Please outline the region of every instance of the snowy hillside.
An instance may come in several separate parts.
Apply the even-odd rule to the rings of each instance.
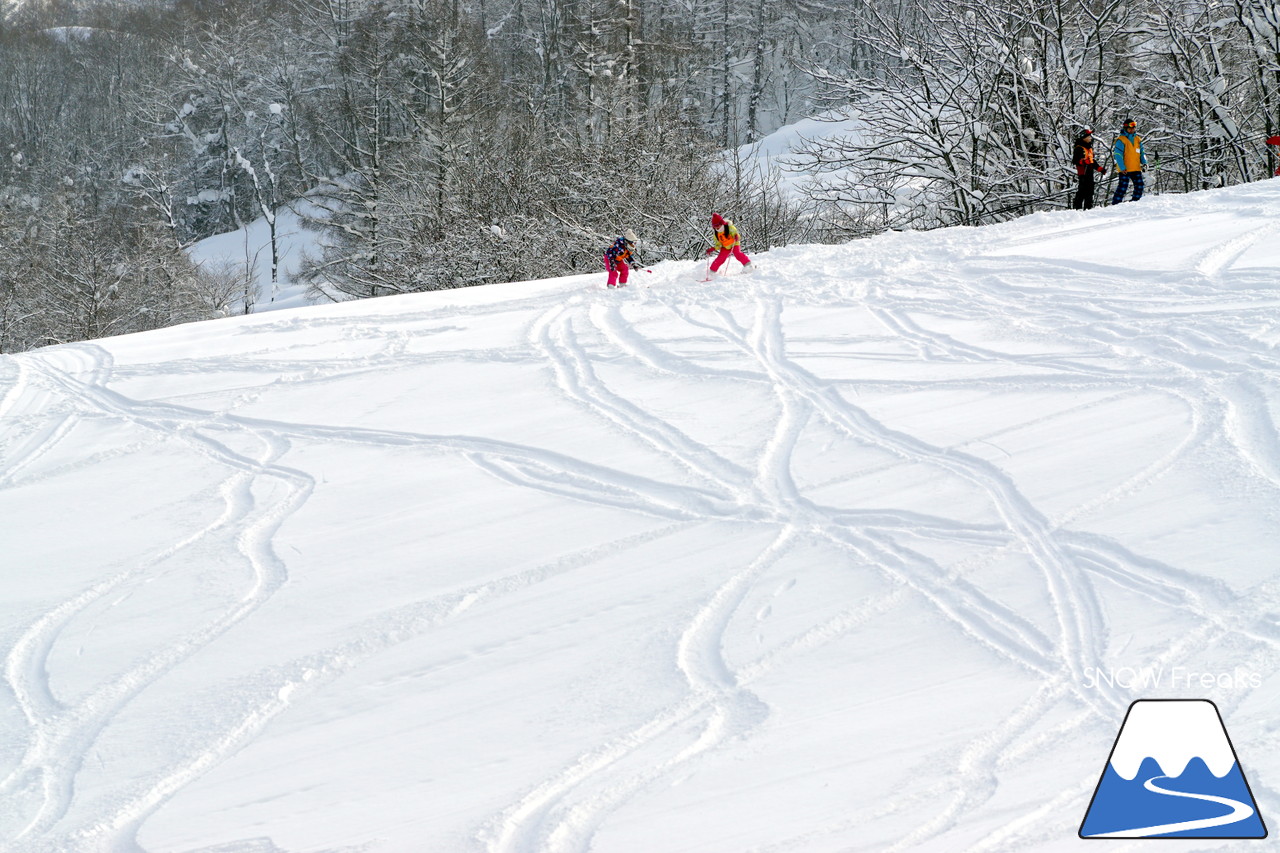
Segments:
[[[864,141],[864,123],[856,116],[842,111],[826,113],[789,124],[753,143],[741,146],[736,151],[736,155],[749,179],[765,183],[775,179],[784,196],[798,200],[804,197],[805,190],[840,181],[847,177],[848,170],[829,167],[819,178],[811,170],[798,166],[809,161],[801,153],[815,143],[833,142],[837,145],[854,145]]]
[[[1044,213],[997,227],[888,235],[839,247],[790,247],[759,256],[760,271],[699,284],[694,263],[667,262],[613,293],[594,275],[276,312],[0,358],[0,560],[0,851],[203,853],[487,851],[1052,851],[1077,848],[1076,833],[1131,699],[1150,697],[1210,698],[1217,702],[1264,819],[1280,820],[1280,327],[1280,180],[1081,213]],[[1232,842],[1190,841],[1187,850],[1218,849]]]
[[[271,230],[264,216],[239,229],[200,240],[186,250],[194,264],[209,272],[223,273],[239,284],[234,311],[243,314],[245,291],[251,294],[253,313],[308,306],[307,285],[299,279],[305,259],[318,260],[324,248],[319,233],[304,226],[304,215],[318,215],[318,209],[303,200],[276,210],[276,237],[279,268],[274,283],[272,277]]]

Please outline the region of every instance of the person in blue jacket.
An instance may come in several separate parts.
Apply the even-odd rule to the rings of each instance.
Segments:
[[[1113,157],[1119,178],[1118,184],[1112,199],[1112,205],[1123,202],[1131,180],[1133,185],[1132,201],[1137,201],[1142,197],[1144,189],[1143,171],[1147,162],[1142,146],[1142,137],[1136,134],[1136,122],[1128,118],[1123,125],[1123,131],[1117,138],[1113,148]]]

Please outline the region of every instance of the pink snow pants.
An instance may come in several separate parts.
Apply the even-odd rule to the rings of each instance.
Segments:
[[[629,272],[629,267],[625,260],[620,260],[611,266],[607,254],[604,258],[604,263],[609,272],[607,286],[616,286],[620,284],[624,285],[627,283]]]
[[[735,244],[731,249],[721,249],[716,257],[709,267],[712,272],[717,272],[722,265],[731,254],[741,263],[745,266],[750,263],[749,257],[743,252],[739,246]]]

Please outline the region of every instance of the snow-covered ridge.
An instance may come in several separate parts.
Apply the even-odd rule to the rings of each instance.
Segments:
[[[705,264],[670,261],[609,292],[598,274],[285,310],[0,357],[0,843],[2,853],[163,853],[446,850],[452,853],[833,853],[840,850],[1077,851],[1077,830],[1134,691],[1083,679],[1090,668],[1181,666],[1198,673],[1259,672],[1185,697],[1217,699],[1265,815],[1276,812],[1280,754],[1270,748],[1279,674],[1280,547],[1280,180],[1091,211],[1044,213],[997,226],[887,235],[842,246],[790,246],[757,255],[758,269],[699,283]]]
[[[1111,764],[1118,774],[1126,780],[1135,779],[1144,758],[1153,758],[1166,776],[1179,777],[1193,758],[1200,757],[1216,777],[1224,777],[1235,764],[1235,757],[1225,729],[1213,704],[1207,701],[1146,701],[1135,704],[1127,717],[1111,758]]]

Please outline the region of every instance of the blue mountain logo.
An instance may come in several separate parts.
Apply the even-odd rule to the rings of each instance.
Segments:
[[[1268,835],[1215,703],[1207,700],[1137,700],[1130,706],[1079,832],[1080,838],[1181,838],[1260,839]]]

